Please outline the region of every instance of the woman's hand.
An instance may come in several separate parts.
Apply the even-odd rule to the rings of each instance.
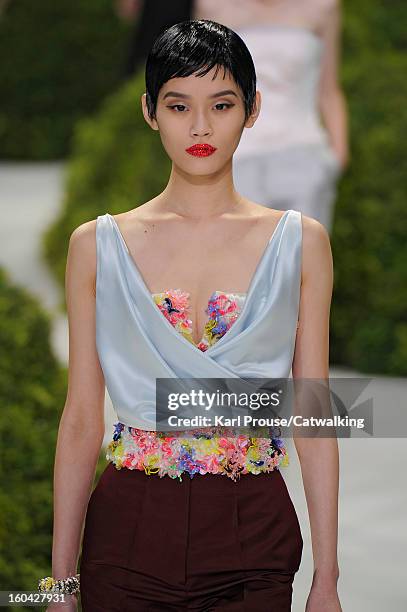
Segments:
[[[335,153],[338,164],[341,174],[345,174],[344,173],[347,169],[350,163],[350,161],[349,154],[346,152],[342,153],[338,153],[337,150]]]
[[[330,154],[334,162],[337,167],[338,171],[341,175],[346,171],[350,163],[350,156],[348,150],[344,151],[336,149],[331,143],[330,148]]]
[[[342,612],[342,608],[338,597],[336,582],[331,583],[331,581],[324,583],[324,581],[321,582],[314,579],[306,605],[305,612]]]
[[[78,602],[76,593],[71,595],[65,595],[65,602],[53,602],[46,608],[46,612],[77,612],[78,608]]]

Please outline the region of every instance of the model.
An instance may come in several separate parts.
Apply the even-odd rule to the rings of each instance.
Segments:
[[[293,580],[302,560],[303,540],[297,514],[280,470],[289,461],[283,439],[278,436],[229,435],[215,427],[168,432],[158,431],[156,415],[156,379],[205,378],[277,378],[300,377],[328,378],[328,325],[332,288],[332,258],[328,234],[322,224],[294,210],[280,212],[244,198],[233,187],[232,159],[244,129],[253,126],[262,108],[252,58],[242,39],[227,27],[209,20],[191,20],[171,26],[156,39],[146,63],[146,91],[140,102],[146,122],[156,132],[173,164],[168,183],[162,194],[118,216],[107,212],[76,228],[70,237],[66,273],[70,348],[68,393],[59,429],[55,463],[53,565],[48,586],[58,579],[68,594],[65,609],[76,610],[79,589],[83,612],[148,611],[291,611]],[[339,612],[337,547],[338,451],[336,439],[297,438],[295,444],[300,460],[311,525],[314,565],[312,586],[306,612]],[[92,484],[104,434],[105,383],[119,418],[106,454],[109,461],[92,493]],[[78,565],[83,525],[82,554]]]
[[[285,210],[292,208],[320,221],[332,233],[337,185],[348,163],[348,125],[346,99],[340,83],[341,41],[341,4],[339,0],[226,0],[195,0],[193,14],[194,18],[209,18],[230,27],[244,40],[252,56],[256,69],[258,86],[262,95],[262,111],[253,129],[245,130],[234,158],[234,185],[240,194],[275,209]]]

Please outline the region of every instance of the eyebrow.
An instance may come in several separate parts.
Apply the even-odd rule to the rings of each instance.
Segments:
[[[164,100],[169,97],[173,97],[187,99],[191,98],[192,96],[180,92],[170,91],[163,96],[163,100]],[[231,90],[223,90],[218,92],[217,92],[208,96],[211,99],[227,95],[232,95],[236,97],[237,98],[238,97],[235,91]]]

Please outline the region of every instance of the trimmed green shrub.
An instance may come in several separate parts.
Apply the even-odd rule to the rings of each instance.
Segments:
[[[50,324],[48,318],[36,301],[23,290],[12,285],[4,272],[0,270],[0,432],[0,512],[2,519],[0,525],[0,581],[4,589],[27,590],[35,589],[39,576],[50,564],[52,544],[52,496],[53,462],[59,416],[64,404],[66,383],[66,372],[60,367],[51,351],[49,342]]]
[[[84,115],[93,113],[106,94],[115,90],[121,82],[128,38],[128,26],[123,24],[113,12],[113,0],[66,0],[33,2],[29,0],[12,0],[0,18],[0,117],[0,158],[33,160],[63,158],[70,152],[72,127]]]
[[[403,187],[405,171],[401,162],[406,155],[405,141],[399,136],[407,131],[407,119],[405,113],[400,112],[407,94],[405,75],[407,68],[407,58],[390,50],[375,57],[373,76],[371,60],[364,60],[351,66],[345,71],[344,78],[350,106],[352,145],[352,162],[346,177],[341,184],[337,205],[332,245],[335,263],[335,282],[332,315],[332,353],[336,362],[352,366],[364,372],[406,375],[407,371],[407,317],[405,305],[407,301],[407,216]]]
[[[406,156],[406,145],[400,135],[406,132],[407,120],[405,113],[401,112],[407,92],[405,77],[407,62],[404,52],[405,41],[404,26],[407,16],[407,5],[400,0],[393,1],[391,12],[385,0],[360,0],[346,3],[344,21],[342,81],[346,92],[349,108],[352,161],[339,190],[332,243],[335,266],[334,296],[331,315],[331,354],[334,362],[352,367],[363,372],[399,375],[407,374],[407,318],[405,309],[407,286],[407,215],[405,204],[403,161]]]
[[[332,239],[335,267],[334,292],[331,319],[331,363],[351,367],[362,372],[405,375],[407,371],[407,318],[405,313],[407,262],[406,244],[407,214],[404,203],[402,161],[405,157],[405,141],[399,136],[406,131],[406,117],[402,110],[406,94],[405,78],[407,61],[402,52],[402,37],[399,21],[406,12],[405,6],[396,0],[393,21],[381,0],[359,0],[355,3],[346,4],[344,20],[344,56],[341,78],[349,106],[352,162],[340,183]],[[62,283],[68,235],[81,223],[106,212],[116,213],[131,209],[157,195],[166,185],[171,165],[162,149],[158,132],[153,132],[145,122],[140,109],[140,97],[144,90],[142,74],[107,101],[96,117],[78,125],[62,215],[47,236],[47,255]],[[381,20],[388,25],[387,31],[380,29]]]
[[[52,558],[53,503],[53,472],[58,425],[66,399],[67,371],[58,363],[51,350],[50,343],[50,320],[35,299],[24,290],[12,284],[4,271],[0,269],[0,505],[0,580],[3,590],[36,590],[39,577],[50,575]],[[96,472],[96,482],[106,463],[102,450]],[[12,606],[11,610],[26,609]]]

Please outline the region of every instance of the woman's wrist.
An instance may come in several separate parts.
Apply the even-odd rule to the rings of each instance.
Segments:
[[[336,589],[339,576],[339,567],[335,567],[331,569],[325,569],[315,568],[313,576],[313,585],[319,588],[330,589]]]
[[[77,574],[78,572],[76,567],[60,567],[52,568],[52,576],[56,579],[63,579],[69,576],[72,576]]]
[[[69,595],[78,592],[80,589],[80,574],[74,575],[69,575],[62,578],[58,578],[54,576],[46,576],[38,580],[38,590],[43,593],[61,593]]]
[[[78,558],[72,558],[71,554],[63,555],[59,555],[53,554],[52,563],[52,575],[57,578],[61,577],[61,578],[65,577],[69,575],[75,575],[78,571]]]

